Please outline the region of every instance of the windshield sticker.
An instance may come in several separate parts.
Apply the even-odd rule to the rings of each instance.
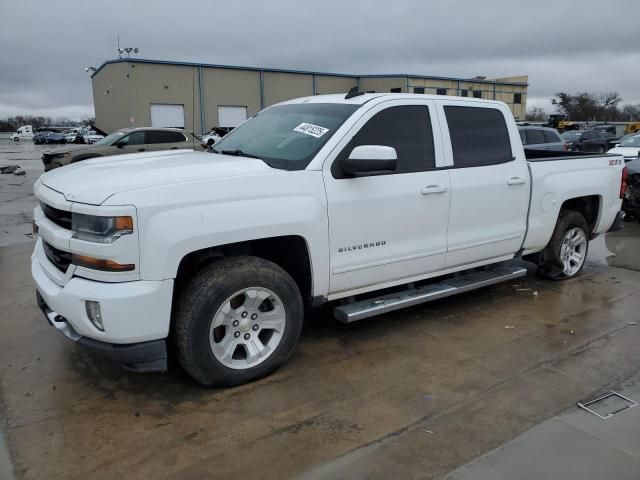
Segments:
[[[308,123],[301,123],[296,127],[292,130],[298,132],[318,138],[322,137],[325,133],[329,131],[329,129],[323,127]]]

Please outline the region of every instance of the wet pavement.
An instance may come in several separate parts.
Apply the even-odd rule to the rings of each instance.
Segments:
[[[82,351],[50,328],[36,306],[29,268],[32,239],[12,231],[0,239],[11,245],[0,248],[0,406],[16,478],[57,478],[334,478],[439,478],[584,399],[633,375],[640,367],[640,275],[637,251],[640,229],[632,223],[624,231],[592,241],[592,262],[580,277],[563,283],[539,280],[533,273],[520,280],[348,325],[335,322],[327,308],[314,312],[307,320],[299,347],[286,366],[264,380],[231,389],[206,389],[192,382],[176,365],[166,374],[132,374]],[[5,183],[0,183],[0,219],[7,214]],[[0,166],[11,163],[0,145]],[[23,204],[35,201],[23,196]]]

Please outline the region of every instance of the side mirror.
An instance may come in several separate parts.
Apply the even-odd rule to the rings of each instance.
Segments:
[[[397,164],[397,153],[394,147],[376,145],[362,145],[354,148],[347,159],[342,160],[341,167],[344,173],[350,176],[360,176],[370,174],[378,174],[395,172]]]
[[[122,148],[126,146],[127,146],[127,142],[121,141],[119,141],[115,143],[115,146],[118,148]]]

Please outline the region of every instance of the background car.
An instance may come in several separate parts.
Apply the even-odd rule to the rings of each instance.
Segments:
[[[44,143],[47,144],[62,144],[66,143],[66,141],[65,134],[57,132],[49,132],[49,134],[45,137],[44,138]]]
[[[103,137],[105,136],[99,134],[95,131],[93,130],[89,130],[83,135],[83,139],[84,143],[88,144],[92,144],[96,143],[106,137]]]
[[[547,150],[567,150],[566,144],[565,144],[556,130],[552,128],[537,126],[519,126],[519,132],[524,148]]]
[[[638,133],[630,133],[625,135],[618,139],[613,139],[608,141],[610,149],[611,148],[615,148],[628,139],[636,135],[638,135]]]
[[[628,187],[623,200],[622,210],[625,211],[630,218],[634,218],[640,223],[640,158],[637,158],[626,164],[628,175],[627,183]]]
[[[608,146],[608,142],[604,135],[600,132],[590,130],[586,131],[582,130],[578,130],[574,131],[569,131],[565,132],[560,135],[562,139],[565,143],[568,150],[590,153],[606,153]]]
[[[45,139],[48,135],[52,133],[53,132],[47,131],[40,131],[35,133],[32,140],[33,140],[34,144],[40,145],[45,143]]]
[[[203,150],[201,143],[195,136],[183,130],[178,129],[146,127],[148,128],[123,129],[106,136],[92,145],[72,146],[62,149],[57,149],[53,151],[45,151],[42,156],[45,172],[61,166],[91,158],[149,151],[182,149]]]
[[[629,162],[638,159],[640,151],[640,134],[633,134],[617,145],[607,153],[622,154],[624,158],[625,162]]]

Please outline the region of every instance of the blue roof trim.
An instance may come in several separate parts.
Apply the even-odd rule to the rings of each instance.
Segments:
[[[486,79],[463,78],[453,77],[433,76],[413,74],[367,74],[363,75],[313,71],[301,70],[256,67],[201,63],[195,62],[171,61],[159,60],[136,58],[120,58],[104,61],[91,76],[91,79],[96,75],[106,66],[110,64],[125,63],[139,63],[167,65],[226,69],[250,71],[255,71],[298,74],[330,76],[350,78],[409,78],[438,80],[461,81],[478,83],[508,85],[515,86],[528,86],[528,83],[520,82],[504,82]]]

